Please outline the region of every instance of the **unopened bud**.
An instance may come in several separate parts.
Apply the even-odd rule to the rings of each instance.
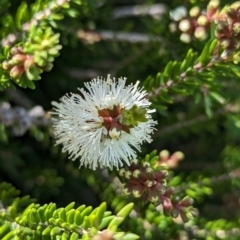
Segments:
[[[220,1],[218,0],[211,0],[208,5],[207,8],[208,9],[212,8],[211,9],[213,8],[216,9],[219,7],[220,3]]]
[[[162,170],[161,172],[165,177],[169,175],[169,171],[165,170]]]
[[[162,186],[166,187],[167,186],[167,182],[164,178],[161,182]]]
[[[238,35],[240,32],[240,22],[237,22],[233,24],[233,30],[234,36]]]
[[[129,171],[126,171],[125,173],[125,177],[126,179],[130,179],[130,178],[132,175],[133,174]]]
[[[231,3],[231,8],[236,9],[234,10],[239,10],[240,6],[240,1],[238,1],[234,2],[232,5]]]
[[[199,7],[197,6],[194,7],[190,9],[192,10],[190,10],[189,15],[192,17],[196,17],[200,15],[200,11],[201,12]]]
[[[190,30],[191,26],[190,20],[186,19],[182,19],[184,20],[181,20],[179,24],[179,28],[182,32],[186,32]]]
[[[183,160],[185,156],[184,156],[183,152],[179,151],[175,151],[177,152],[174,152],[173,156],[174,154],[179,160]]]
[[[128,188],[123,188],[123,193],[126,195],[130,195],[130,192]]]
[[[146,173],[152,173],[154,171],[151,167],[147,167],[146,169]]]
[[[183,32],[180,36],[180,40],[185,43],[189,43],[191,41],[191,37],[190,34],[184,33]]]
[[[120,137],[121,133],[121,131],[114,127],[115,128],[113,128],[109,130],[109,134],[110,138],[114,139],[118,139]]]
[[[140,191],[138,190],[133,190],[132,193],[135,198],[140,198],[141,196]]]
[[[171,202],[169,198],[164,196],[163,196],[159,199],[161,199],[164,212],[164,213],[167,217],[170,213],[172,209],[172,207],[173,207]]]
[[[192,205],[194,201],[193,199],[188,196],[184,197],[180,202],[181,206],[188,207]]]
[[[9,60],[9,64],[12,65],[22,65],[26,59],[26,55],[22,54],[17,54],[13,56],[11,60]]]
[[[2,68],[5,70],[10,70],[12,67],[8,62],[6,59],[2,64]]]
[[[143,165],[142,163],[143,167],[147,167],[145,168],[150,167],[150,163],[148,162],[143,162]]]
[[[205,40],[207,36],[205,28],[201,26],[200,26],[196,28],[194,32],[194,36],[198,39],[201,40]]]
[[[168,158],[170,154],[168,150],[162,150],[159,154],[160,158]]]
[[[138,160],[136,159],[132,159],[130,162],[130,164],[138,164]]]
[[[170,23],[169,26],[169,30],[172,34],[173,33],[177,31],[177,27],[176,23]]]
[[[222,47],[226,49],[227,48],[230,46],[230,40],[228,39],[224,39],[223,41],[222,39],[220,43]]]
[[[23,52],[22,51],[22,47],[18,46],[19,47],[15,47],[11,48],[10,53],[11,55],[22,54]]]
[[[122,178],[125,174],[125,168],[124,170],[123,168],[119,170],[119,174]]]
[[[18,77],[22,77],[21,76],[24,72],[24,68],[20,66],[15,66],[11,69],[10,74],[10,76],[15,79],[20,78]]]
[[[24,65],[25,69],[29,69],[31,67],[35,65],[35,63],[33,57],[29,57],[24,63]]]
[[[198,25],[202,26],[206,26],[208,24],[208,20],[206,16],[204,15],[202,15],[198,17],[197,21]]]
[[[159,197],[157,196],[153,196],[150,198],[150,202],[155,203],[159,201]]]
[[[138,178],[141,173],[141,171],[137,169],[135,171],[134,169],[133,176],[134,178]]]
[[[146,187],[152,187],[153,186],[153,182],[149,180],[148,180],[144,183],[148,186]]]

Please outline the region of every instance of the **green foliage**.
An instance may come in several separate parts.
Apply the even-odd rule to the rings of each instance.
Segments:
[[[131,109],[127,110],[124,110],[122,114],[123,114],[123,118],[120,122],[128,126],[137,126],[138,124],[138,122],[146,122],[147,120],[145,116],[146,114],[146,110],[142,108],[138,107],[135,104]]]
[[[0,239],[65,239],[122,240],[141,239],[145,240],[162,239],[208,239],[239,239],[239,185],[239,139],[240,118],[239,77],[239,22],[238,18],[239,4],[223,0],[220,5],[215,1],[190,1],[185,7],[187,14],[178,20],[173,18],[175,8],[185,4],[179,1],[149,1],[136,6],[134,1],[127,2],[64,0],[60,1],[52,0],[20,1],[2,0],[0,4],[0,88],[1,92],[0,103],[0,181]],[[124,166],[117,171],[78,169],[78,164],[67,160],[67,155],[54,145],[50,116],[48,112],[41,111],[34,105],[41,105],[47,111],[51,108],[50,103],[64,94],[82,86],[85,81],[97,76],[105,76],[110,73],[116,77],[125,76],[134,84],[138,80],[147,92],[147,96],[156,110],[153,118],[159,122],[152,143],[143,145],[142,152],[129,166]],[[137,125],[147,120],[145,109],[134,107],[123,114],[128,125]],[[5,180],[20,188],[23,195],[29,194],[37,200],[24,196]],[[189,23],[190,29],[182,31],[179,26],[184,22]],[[188,44],[182,42],[181,33],[190,36]],[[169,31],[168,24],[174,22],[177,31],[173,32]],[[179,151],[184,152],[185,160],[180,163]],[[172,154],[161,149],[171,149]],[[224,14],[218,18],[218,13]],[[200,213],[198,218],[196,208]]]
[[[128,204],[121,209],[116,215],[112,215],[110,211],[106,211],[106,203],[103,203],[98,207],[94,209],[89,206],[82,205],[77,208],[74,208],[75,203],[73,202],[68,205],[64,208],[57,208],[55,203],[45,204],[42,207],[40,204],[30,203],[34,201],[27,196],[21,198],[17,197],[20,192],[7,183],[1,183],[0,188],[0,201],[1,205],[0,212],[0,221],[2,226],[0,229],[0,237],[5,240],[14,238],[15,239],[71,239],[92,239],[103,231],[103,229],[107,229],[112,236],[116,239],[129,239],[131,240],[138,239],[138,235],[123,232],[119,232],[119,225],[126,219],[133,207],[132,203]]]
[[[223,76],[231,79],[239,76],[238,67],[230,61],[226,61],[226,57],[222,57],[219,53],[217,55],[213,53],[216,49],[217,39],[213,39],[208,41],[200,55],[193,52],[191,48],[187,54],[185,59],[181,62],[171,61],[167,64],[163,72],[157,73],[156,78],[150,77],[147,78],[144,85],[150,92],[151,99],[158,104],[161,101],[166,104],[174,103],[174,97],[176,94],[181,96],[192,95],[198,96],[200,92],[203,98],[206,112],[209,117],[212,117],[212,109],[213,101],[223,104],[226,103],[225,99],[221,92],[223,88],[221,80]],[[229,58],[231,61],[231,59],[232,54]]]
[[[0,66],[1,75],[0,84],[0,89],[8,88],[12,86],[11,81],[23,88],[29,88],[34,89],[35,85],[32,81],[41,79],[40,74],[44,71],[49,71],[52,69],[54,60],[59,54],[60,47],[59,40],[60,35],[58,33],[54,33],[51,26],[57,28],[58,26],[57,21],[62,20],[65,14],[71,17],[75,17],[79,14],[75,9],[71,8],[70,4],[66,1],[59,2],[37,1],[29,7],[26,2],[22,2],[20,6],[18,7],[15,18],[9,14],[6,16],[8,24],[3,23],[2,34],[2,38],[6,38],[2,40],[3,49],[0,60],[1,65]],[[16,30],[21,32],[12,37],[7,35],[9,30],[13,31]],[[81,4],[81,1],[73,1],[73,4]],[[10,37],[14,39],[9,42],[8,39]],[[3,4],[3,8],[8,6]]]

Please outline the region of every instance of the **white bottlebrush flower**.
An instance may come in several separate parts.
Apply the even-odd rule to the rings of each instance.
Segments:
[[[61,103],[53,102],[54,110],[53,114],[59,117],[54,119],[54,132],[57,139],[57,144],[63,144],[63,151],[70,154],[69,158],[73,160],[80,158],[80,166],[85,165],[95,170],[98,166],[102,168],[107,166],[111,169],[114,167],[118,168],[123,166],[123,162],[129,165],[131,160],[136,158],[136,150],[140,151],[140,146],[144,141],[151,142],[151,138],[150,134],[153,132],[156,122],[152,120],[150,113],[156,111],[147,109],[151,103],[145,98],[146,92],[138,87],[139,81],[134,85],[125,86],[126,78],[112,79],[108,75],[107,80],[100,78],[94,79],[90,82],[85,84],[87,91],[80,89],[81,95],[72,93],[61,98]]]

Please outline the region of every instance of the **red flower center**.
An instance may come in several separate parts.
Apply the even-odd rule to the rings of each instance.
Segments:
[[[123,109],[120,106],[116,106],[114,105],[113,109],[103,109],[98,111],[99,115],[100,116],[102,117],[104,121],[103,124],[105,128],[109,131],[115,128],[116,129],[119,131],[123,130],[124,131],[128,133],[130,132],[130,127],[122,124],[120,121]]]

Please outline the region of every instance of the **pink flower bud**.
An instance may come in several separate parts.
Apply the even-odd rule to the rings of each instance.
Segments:
[[[10,74],[10,76],[15,79],[20,78],[18,77],[22,77],[21,76],[24,72],[24,68],[21,66],[15,66],[11,69]]]
[[[14,65],[22,65],[26,59],[26,55],[22,54],[17,54],[12,57],[12,58],[9,62],[9,64]]]
[[[5,70],[9,70],[13,67],[8,63],[9,62],[5,60],[2,64],[2,68]]]

